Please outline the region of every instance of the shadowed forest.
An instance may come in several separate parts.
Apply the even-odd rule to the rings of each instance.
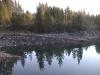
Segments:
[[[37,8],[37,12],[35,13],[30,13],[29,11],[25,12],[24,11],[19,3],[15,1],[15,2],[12,0],[0,0],[0,30],[18,31],[26,31],[38,33],[42,33],[59,32],[66,32],[81,31],[93,28],[98,28],[99,30],[100,20],[100,16],[99,14],[95,15],[90,15],[90,14],[85,12],[85,9],[81,10],[76,12],[76,11],[70,9],[70,7],[66,7],[66,9],[64,9],[56,7],[51,7],[47,5],[49,4],[41,4],[41,2]]]

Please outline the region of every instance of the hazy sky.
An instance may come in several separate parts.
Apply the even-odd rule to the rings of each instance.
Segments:
[[[36,12],[36,7],[37,7],[39,3],[44,3],[45,4],[46,3],[50,6],[56,6],[61,8],[65,8],[64,9],[68,6],[73,10],[77,11],[83,9],[85,9],[87,13],[88,12],[91,14],[99,14],[100,12],[100,0],[18,0],[16,1],[20,1],[19,2],[22,6],[22,7],[25,11],[28,10],[33,13],[34,12]]]

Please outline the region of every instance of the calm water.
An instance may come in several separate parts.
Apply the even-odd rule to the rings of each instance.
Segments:
[[[84,47],[74,48],[58,48],[54,49],[46,48],[48,49],[44,48],[45,49],[38,48],[40,49],[36,48],[30,48],[32,47],[28,48],[6,48],[3,50],[7,50],[8,53],[15,54],[21,56],[21,58],[19,59],[14,60],[11,62],[6,62],[8,63],[4,62],[0,63],[0,75],[100,75],[100,46],[93,45],[93,46]]]

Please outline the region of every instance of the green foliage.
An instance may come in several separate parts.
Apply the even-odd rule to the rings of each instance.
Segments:
[[[64,17],[65,24],[69,24],[67,25],[72,24],[72,21],[74,13],[73,10],[72,12],[68,6],[66,10],[65,8],[65,19]]]
[[[16,8],[18,11],[19,13],[19,8],[21,8],[19,4],[18,6],[14,5],[14,2],[11,0],[1,0],[0,3],[0,25],[7,25],[12,23],[12,16],[14,19],[13,14],[15,14],[17,11],[15,13]],[[15,17],[16,17],[16,16],[15,15]]]
[[[53,26],[54,27],[56,27],[57,24],[58,25],[63,24],[64,20],[64,13],[62,9],[55,7],[52,8],[50,7],[47,6],[49,5],[39,4],[39,8],[38,6],[36,15],[35,24],[35,31],[38,32],[49,32],[54,30]],[[57,27],[58,27],[59,26],[57,26]]]
[[[81,13],[76,13],[73,17],[72,21],[72,25],[73,29],[80,30],[82,30],[83,26],[83,17]]]
[[[96,24],[99,25],[100,25],[100,15],[97,15],[95,21]]]
[[[32,31],[40,33],[57,32],[75,31],[78,31],[83,30],[87,28],[91,25],[97,24],[99,27],[100,23],[100,15],[94,16],[95,15],[90,15],[85,13],[85,9],[84,11],[79,11],[77,12],[73,11],[68,7],[64,10],[60,8],[56,7],[51,7],[46,4],[39,4],[39,6],[37,8],[37,12],[33,14],[32,14],[28,11],[24,13],[20,13],[20,11],[22,11],[21,5],[16,3],[16,0],[15,3],[11,0],[3,0],[1,1],[0,2],[0,24],[2,25],[11,24],[9,25],[13,24],[12,25],[11,27],[19,29],[19,28],[23,30],[23,26],[24,28],[28,28],[26,27],[29,26],[29,31]],[[17,8],[17,12],[16,10]]]
[[[85,13],[85,11],[77,12],[72,11],[68,6],[67,9],[64,10],[57,7],[48,7],[47,3],[46,5],[42,4],[39,4],[38,8],[37,9],[36,17],[35,22],[35,31],[38,32],[56,32],[67,31],[80,30],[84,30],[86,26],[92,24],[93,22],[91,21],[93,21],[92,17],[88,14]]]
[[[32,16],[29,12],[21,14],[20,15],[16,14],[13,14],[12,20],[11,18],[13,30],[21,30],[25,29],[25,25],[27,25],[31,24],[32,20]],[[26,27],[27,29],[27,26]]]
[[[12,24],[15,25],[22,25],[24,21],[24,17],[23,19],[24,16],[22,15],[18,15],[14,14],[12,18]]]
[[[37,6],[37,10],[35,22],[36,27],[35,25],[35,31],[38,32],[44,32],[44,28],[45,16],[44,17],[45,11],[45,5],[41,4],[40,3],[38,8]]]
[[[25,22],[25,23],[29,23],[32,22],[33,17],[31,13],[28,11],[23,15],[25,17],[23,18]]]

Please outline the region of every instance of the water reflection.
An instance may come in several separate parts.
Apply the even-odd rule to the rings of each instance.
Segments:
[[[78,64],[80,64],[81,58],[82,60],[83,49],[87,50],[89,48],[87,47],[80,47],[78,48],[68,48],[60,49],[56,49],[52,50],[54,49],[50,50],[35,50],[36,55],[39,65],[40,69],[42,69],[43,71],[44,67],[44,61],[47,61],[49,66],[52,65],[52,61],[53,57],[56,57],[56,61],[57,61],[60,67],[63,63],[64,58],[64,54],[66,54],[66,56],[70,56],[72,52],[73,59],[76,59]]]
[[[88,47],[80,47],[74,48],[70,47],[64,48],[53,48],[55,49],[51,48],[43,48],[42,50],[42,48],[26,47],[21,47],[13,48],[15,47],[8,48],[10,47],[1,48],[1,50],[6,51],[8,53],[15,55],[21,56],[21,58],[19,59],[14,59],[13,61],[5,62],[7,61],[0,62],[0,75],[12,75],[12,72],[14,68],[14,65],[19,62],[20,62],[23,68],[24,68],[25,65],[27,61],[27,59],[29,60],[28,56],[29,57],[30,57],[31,62],[33,62],[32,59],[34,60],[33,58],[34,56],[32,55],[34,51],[35,55],[35,56],[37,60],[38,65],[41,71],[43,71],[45,69],[46,65],[45,66],[46,62],[47,62],[49,66],[53,65],[53,63],[52,63],[55,58],[56,60],[56,61],[59,65],[60,68],[63,64],[65,57],[72,57],[74,61],[75,60],[77,63],[78,64],[82,64],[80,63],[83,57],[83,53],[85,49],[86,50],[91,46],[86,46]],[[96,51],[99,55],[100,51],[100,46],[98,45],[96,45],[95,47],[96,49]],[[11,60],[10,58],[9,60]],[[34,62],[33,64],[35,64]],[[31,65],[30,63],[29,65]]]
[[[0,75],[11,75],[13,70],[14,64],[15,63],[17,62],[17,59],[7,59],[7,61],[3,61],[1,62],[0,60]],[[8,63],[8,61],[9,61],[9,62]]]

